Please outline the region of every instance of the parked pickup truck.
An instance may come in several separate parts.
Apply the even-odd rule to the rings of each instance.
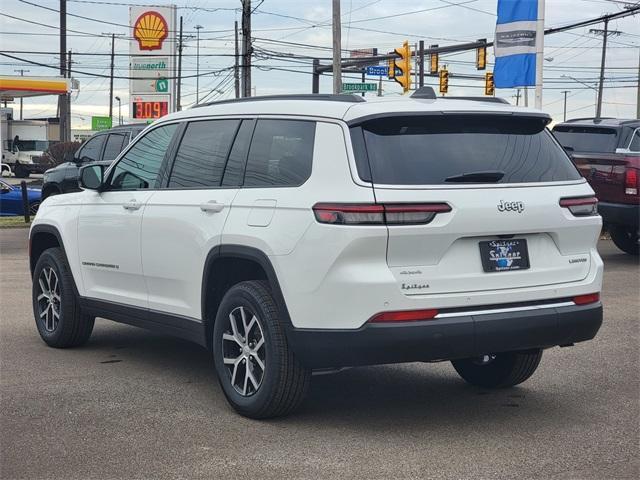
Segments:
[[[639,251],[640,195],[640,119],[628,120],[610,118],[581,118],[554,125],[553,133],[572,158],[574,163],[593,188],[599,201],[598,210],[616,246],[627,253],[638,256]]]

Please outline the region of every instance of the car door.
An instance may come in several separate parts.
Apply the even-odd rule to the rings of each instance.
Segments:
[[[139,138],[109,171],[102,192],[86,191],[80,213],[78,228],[79,258],[86,296],[97,299],[146,308],[148,304],[146,286],[143,275],[140,253],[140,231],[144,207],[154,190],[160,185],[165,159],[179,124],[174,123],[158,126]]]
[[[241,171],[253,126],[253,120],[229,119],[194,120],[186,124],[180,141],[164,188],[154,192],[145,209],[142,225],[142,262],[149,295],[149,309],[201,320],[201,290],[203,269],[208,252],[221,242],[222,231],[241,178]]]

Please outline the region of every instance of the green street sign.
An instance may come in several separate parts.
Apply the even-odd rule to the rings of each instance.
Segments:
[[[91,119],[92,130],[96,131],[107,130],[112,128],[112,118],[107,116],[92,116]]]
[[[377,83],[342,83],[342,91],[349,93],[358,92],[377,91],[378,87]]]
[[[155,83],[155,88],[156,92],[161,93],[167,93],[169,89],[169,83],[167,79],[165,78],[159,78]]]

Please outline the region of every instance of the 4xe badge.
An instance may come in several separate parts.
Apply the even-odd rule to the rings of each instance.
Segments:
[[[507,201],[501,200],[497,207],[498,211],[502,212],[507,211],[514,211],[518,213],[522,213],[526,207],[522,201]]]

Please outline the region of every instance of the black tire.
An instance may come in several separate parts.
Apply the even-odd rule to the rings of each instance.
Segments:
[[[14,176],[17,178],[29,178],[30,174],[30,171],[25,167],[19,163],[16,163],[15,167],[14,168]]]
[[[311,373],[296,358],[287,343],[284,327],[267,283],[263,281],[246,281],[233,286],[225,295],[219,307],[214,325],[212,343],[215,366],[220,384],[229,403],[240,414],[249,418],[262,419],[287,415],[301,404],[309,387]],[[236,323],[238,336],[245,343],[245,347],[260,345],[260,338],[264,338],[262,346],[258,346],[253,354],[262,356],[263,371],[254,358],[235,340],[229,340],[229,334],[236,338],[232,331],[230,317],[232,313],[237,317],[240,308],[245,313],[249,324],[255,314],[257,323],[246,332],[242,323]],[[251,378],[256,378],[263,372],[256,389],[244,378],[244,394],[236,389],[240,387],[232,382],[232,366],[225,365],[224,360],[225,354],[230,358],[236,358],[237,375],[248,377],[247,369],[251,370]],[[250,358],[240,358],[244,355]],[[228,337],[223,340],[225,333]]]
[[[494,355],[487,355],[483,357],[458,360],[451,361],[457,372],[464,380],[473,385],[488,388],[504,388],[514,386],[523,382],[533,375],[539,365],[542,355],[542,349],[528,351],[499,353]]]
[[[639,256],[639,246],[638,239],[639,241],[638,231],[631,228],[631,227],[620,225],[613,225],[609,227],[610,235],[615,245],[621,250],[628,254],[636,256]]]
[[[47,345],[57,348],[65,348],[79,346],[87,342],[92,332],[94,325],[94,317],[81,313],[72,275],[65,256],[62,250],[56,247],[45,250],[38,259],[33,274],[32,299],[35,322],[40,336]],[[43,313],[50,297],[46,296],[42,298],[44,285],[46,292],[55,291],[55,285],[58,285],[58,295],[43,317]],[[58,312],[57,323],[55,319],[54,310]],[[52,281],[47,285],[47,274]],[[55,274],[55,278],[50,274],[52,270]]]

